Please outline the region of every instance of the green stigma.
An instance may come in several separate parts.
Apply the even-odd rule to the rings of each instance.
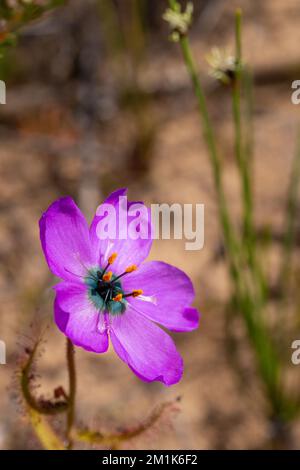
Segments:
[[[112,275],[103,278],[103,271],[96,268],[90,270],[85,278],[85,282],[88,287],[88,294],[90,299],[98,311],[107,312],[112,315],[119,315],[125,312],[127,305],[127,301],[122,297],[124,293],[122,287],[120,280],[116,280],[116,276]],[[114,300],[117,296],[121,297],[120,300]]]

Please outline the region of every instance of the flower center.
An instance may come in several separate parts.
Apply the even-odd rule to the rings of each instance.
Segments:
[[[113,315],[123,314],[126,310],[127,306],[127,302],[126,298],[131,296],[136,297],[142,294],[142,290],[135,290],[129,293],[124,293],[120,279],[125,275],[134,271],[138,268],[134,265],[130,266],[121,274],[117,276],[110,271],[106,271],[114,261],[117,255],[114,253],[109,257],[107,265],[104,269],[94,268],[89,270],[87,275],[85,278],[85,283],[87,284],[89,297],[95,306],[100,311],[107,312]]]

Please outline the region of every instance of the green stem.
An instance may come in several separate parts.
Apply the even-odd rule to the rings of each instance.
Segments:
[[[248,159],[247,149],[243,145],[241,106],[241,93],[244,75],[242,60],[242,20],[241,11],[237,10],[235,19],[236,67],[236,74],[232,89],[232,98],[233,116],[235,132],[235,151],[236,159],[241,181],[243,208],[243,228],[242,249],[244,258],[249,266],[251,276],[249,280],[253,284],[254,292],[248,291],[246,297],[238,300],[241,305],[246,323],[248,333],[254,348],[261,377],[266,387],[267,393],[273,409],[276,414],[281,413],[282,401],[282,394],[280,388],[280,383],[281,365],[267,326],[262,316],[262,309],[266,300],[267,288],[265,279],[260,264],[257,259],[256,250],[255,230],[253,220],[253,192],[250,174],[250,163]]]
[[[242,60],[242,14],[241,9],[237,9],[236,11],[235,32],[236,57],[237,63],[240,67]]]
[[[250,174],[251,172],[247,149],[243,147],[242,123],[241,110],[241,91],[244,74],[242,60],[242,39],[241,35],[242,29],[242,17],[240,9],[236,10],[235,25],[235,32],[236,54],[235,60],[236,64],[236,72],[234,81],[232,87],[232,105],[235,134],[235,154],[241,181],[243,208],[243,246],[245,253],[245,258],[249,264],[253,277],[259,298],[258,301],[263,303],[266,296],[266,284],[262,270],[256,255],[256,248],[255,231],[253,219],[253,191]]]
[[[35,433],[44,449],[49,450],[65,450],[63,442],[50,425],[45,417],[35,410],[31,408],[28,408],[28,415]]]
[[[205,98],[192,53],[188,37],[181,33],[179,40],[185,64],[192,81],[203,126],[204,136],[208,149],[213,173],[221,224],[225,241],[225,245],[228,256],[230,269],[236,291],[237,307],[243,315],[248,334],[256,354],[261,377],[266,386],[273,409],[278,410],[281,405],[281,397],[278,388],[280,373],[280,366],[276,352],[264,321],[261,316],[262,302],[262,283],[254,255],[254,234],[252,218],[252,192],[247,162],[243,153],[242,142],[240,85],[241,81],[241,14],[237,11],[236,24],[236,46],[237,70],[236,83],[233,88],[233,109],[235,129],[235,151],[242,182],[244,210],[244,233],[242,246],[238,243],[227,207],[222,178],[222,168],[216,145],[216,141],[208,112]],[[249,284],[248,271],[244,273],[243,265],[245,260],[244,249],[247,254],[254,280],[258,282],[259,290],[254,295]],[[169,0],[170,7],[174,10],[178,9],[178,2],[174,0]]]
[[[245,87],[245,113],[246,117],[245,136],[245,158],[247,159],[250,171],[250,177],[252,172],[253,157],[254,149],[254,135],[253,116],[254,112],[253,105],[253,79],[251,71],[244,65],[243,75]]]
[[[292,166],[291,171],[287,200],[287,212],[285,225],[286,231],[284,238],[284,252],[280,274],[279,285],[286,286],[290,275],[292,254],[295,238],[295,226],[297,211],[297,202],[299,189],[300,177],[300,133],[298,137],[297,147]]]
[[[253,264],[253,242],[253,219],[252,215],[253,209],[252,191],[249,172],[248,163],[243,152],[242,131],[241,106],[241,94],[242,72],[242,61],[241,30],[241,13],[239,9],[236,13],[236,24],[235,28],[236,44],[236,73],[234,82],[232,88],[232,101],[235,135],[235,152],[237,163],[241,178],[242,185],[244,212],[244,217],[243,228],[245,241],[250,262]]]
[[[172,9],[175,10],[176,10],[178,4],[177,0],[169,0],[169,4]]]
[[[66,435],[68,442],[68,448],[72,448],[73,444],[72,437],[72,430],[74,422],[75,412],[76,385],[76,379],[75,356],[75,352],[73,343],[67,338],[67,363],[69,378],[69,405],[67,413],[67,428]]]
[[[210,121],[205,98],[196,68],[195,63],[190,46],[188,38],[185,36],[180,37],[180,43],[185,63],[194,87],[194,89],[198,103],[199,110],[202,121],[204,138],[208,148],[212,167],[215,186],[217,194],[220,222],[222,226],[225,240],[225,244],[229,254],[230,267],[232,277],[236,280],[238,276],[237,259],[236,261],[237,251],[237,243],[234,236],[231,222],[228,210],[221,176],[222,172],[222,168],[215,141],[214,133]]]
[[[219,217],[223,232],[226,251],[228,255],[228,259],[231,276],[235,284],[238,291],[241,292],[243,283],[239,268],[239,246],[236,239],[228,209],[222,181],[222,168],[221,161],[219,157],[214,133],[209,116],[205,97],[196,67],[191,49],[189,40],[186,35],[180,35],[180,44],[185,64],[193,85],[198,104],[199,112],[202,121],[204,138],[207,146],[213,172],[214,184],[216,189],[218,206],[219,213]],[[177,0],[169,0],[169,5],[173,10],[177,10],[179,5]]]

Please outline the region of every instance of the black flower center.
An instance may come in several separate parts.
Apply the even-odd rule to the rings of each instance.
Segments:
[[[136,297],[142,294],[142,290],[135,290],[129,293],[124,293],[120,279],[125,275],[134,271],[138,268],[134,265],[129,266],[123,273],[116,276],[111,271],[107,272],[107,270],[117,257],[117,253],[113,253],[108,259],[108,263],[104,269],[95,268],[89,270],[87,275],[85,278],[85,282],[88,287],[89,297],[99,311],[104,311],[114,315],[121,314],[125,312],[127,306],[127,302],[126,298],[131,296]]]

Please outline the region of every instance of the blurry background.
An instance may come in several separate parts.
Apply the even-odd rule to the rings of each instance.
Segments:
[[[10,386],[21,347],[27,340],[23,335],[35,336],[29,325],[37,318],[49,324],[44,352],[39,361],[41,393],[47,395],[54,387],[66,383],[64,338],[52,322],[53,283],[40,248],[37,220],[52,201],[62,195],[71,195],[78,200],[89,219],[99,203],[115,188],[129,186],[129,198],[152,203],[205,203],[205,248],[198,252],[185,251],[184,240],[155,241],[150,258],[163,260],[184,269],[193,279],[197,294],[196,304],[203,314],[199,331],[173,336],[185,360],[185,373],[181,383],[168,390],[159,383],[145,384],[137,379],[112,351],[102,356],[93,355],[77,349],[79,384],[77,407],[79,420],[110,430],[142,420],[158,403],[182,396],[177,416],[166,416],[158,429],[125,444],[124,448],[270,448],[273,436],[266,404],[242,322],[238,318],[228,325],[227,304],[230,295],[229,282],[222,253],[222,238],[217,219],[212,178],[191,86],[178,47],[168,40],[168,27],[161,17],[167,5],[163,0],[72,0],[67,4],[22,28],[17,46],[5,54],[0,66],[1,78],[7,84],[7,105],[0,105],[0,277],[1,315],[0,338],[7,343],[7,366],[0,366],[0,448],[18,449],[40,448],[25,418],[18,395]],[[242,7],[244,20],[243,42],[245,60],[252,67],[255,84],[255,186],[256,222],[258,231],[268,231],[275,240],[274,248],[266,259],[270,272],[276,269],[283,228],[285,198],[290,168],[295,146],[299,107],[291,103],[291,82],[300,78],[300,6],[297,0],[234,1],[216,0],[196,0],[194,21],[191,37],[225,161],[226,188],[233,215],[239,216],[238,184],[233,166],[231,108],[228,91],[209,76],[205,56],[214,45],[233,49],[234,34],[233,17],[236,6]],[[296,447],[300,442],[300,421],[295,420],[289,430],[288,447]],[[300,327],[288,333],[286,348],[281,352],[289,365],[292,341],[300,337]],[[300,367],[290,365],[286,379],[294,386],[300,382]],[[238,348],[239,366],[233,359],[232,348]],[[287,321],[282,312],[282,326]]]

